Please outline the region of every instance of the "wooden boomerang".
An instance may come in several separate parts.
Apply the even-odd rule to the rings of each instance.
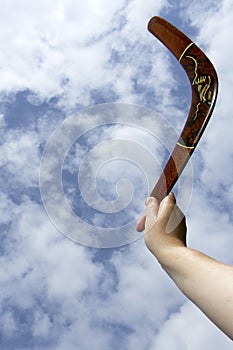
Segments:
[[[185,124],[178,141],[165,166],[161,175],[152,191],[150,196],[156,197],[160,202],[172,189],[190,158],[207,125],[213,111],[217,97],[218,85],[218,80],[216,72],[211,62],[206,56],[189,38],[167,21],[159,17],[153,17],[148,24],[148,30],[156,37],[170,50],[180,63],[184,69],[190,81],[192,90],[192,100],[190,110]]]

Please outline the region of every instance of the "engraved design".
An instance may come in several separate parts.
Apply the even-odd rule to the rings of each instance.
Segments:
[[[211,83],[211,79],[210,75],[205,75],[198,77],[198,63],[196,59],[194,57],[190,56],[187,55],[186,57],[191,59],[194,61],[195,67],[194,71],[195,75],[194,79],[192,83],[193,86],[198,86],[199,97],[201,102],[210,102],[211,98],[211,91],[209,91],[208,95],[207,93],[210,88]],[[205,84],[203,88],[203,83]]]
[[[179,63],[181,61],[185,53],[185,51],[186,53],[188,49],[193,45],[195,44],[192,42],[185,48],[185,49],[182,53],[179,59]]]
[[[215,76],[210,68],[212,67],[208,59],[192,41],[184,50],[180,56],[179,60],[189,78],[192,89],[192,102],[186,124],[180,138],[178,141],[178,145],[186,148],[190,150],[194,147],[198,141],[203,129],[203,126],[213,104],[213,100],[215,92]]]
[[[196,147],[192,146],[188,146],[184,145],[179,142],[177,142],[177,145],[184,148],[189,149],[193,149]]]
[[[192,56],[188,55],[184,57],[186,57],[194,61],[194,78],[192,82],[192,86],[196,87],[196,91],[198,95],[200,101],[196,106],[196,108],[193,119],[192,118],[192,123],[195,122],[198,117],[199,109],[201,103],[205,103],[206,102],[211,105],[212,93],[212,92],[210,88],[211,86],[211,76],[209,75],[203,75],[199,76],[198,73],[198,63],[196,59]]]
[[[196,110],[194,116],[192,120],[193,122],[197,119],[199,110],[200,103],[198,103],[196,107]]]

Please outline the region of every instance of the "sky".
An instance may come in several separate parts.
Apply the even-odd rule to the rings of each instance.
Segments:
[[[232,94],[233,46],[232,41],[233,5],[231,0],[213,1],[118,0],[54,1],[0,0],[0,43],[1,47],[0,64],[0,165],[1,169],[0,186],[0,349],[5,350],[74,350],[102,349],[177,350],[231,349],[232,344],[175,286],[145,246],[143,235],[135,232],[135,224],[144,209],[144,201],[160,173],[185,121],[190,105],[190,87],[185,73],[168,50],[147,31],[147,23],[154,15],[164,17],[183,31],[204,51],[214,64],[219,78],[219,91],[217,103],[211,120],[197,148],[174,190],[179,204],[186,216],[188,228],[188,245],[228,264],[232,264],[233,226],[233,208]]]

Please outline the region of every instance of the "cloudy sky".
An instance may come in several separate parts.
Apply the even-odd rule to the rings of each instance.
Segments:
[[[186,118],[190,102],[189,84],[183,70],[166,49],[147,30],[147,22],[155,15],[162,16],[177,26],[204,50],[216,67],[220,85],[218,100],[213,116],[189,166],[175,189],[179,203],[187,217],[189,245],[227,263],[232,264],[233,226],[233,180],[232,120],[233,52],[232,36],[233,24],[233,5],[231,0],[214,1],[138,0],[88,0],[80,2],[73,0],[0,0],[0,91],[1,95],[0,130],[1,134],[0,167],[0,230],[1,234],[0,257],[0,348],[4,350],[23,350],[27,349],[48,350],[76,349],[127,350],[179,350],[230,349],[232,344],[199,310],[180,293],[145,247],[143,237],[135,232],[135,221],[143,210],[144,200],[156,179]]]

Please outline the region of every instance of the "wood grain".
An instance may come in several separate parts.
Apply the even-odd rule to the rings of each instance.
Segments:
[[[186,35],[164,19],[159,17],[154,17],[149,21],[148,30],[168,48],[180,63],[184,69],[189,79],[192,92],[192,99],[189,113],[187,117],[179,139],[165,166],[161,175],[150,195],[155,197],[160,201],[170,192],[177,181],[195,149],[205,129],[212,114],[216,101],[218,89],[218,80],[216,71],[212,63],[199,47],[194,44]]]

